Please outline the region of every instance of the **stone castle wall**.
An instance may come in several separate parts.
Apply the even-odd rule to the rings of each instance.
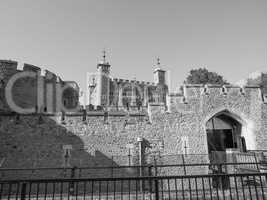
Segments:
[[[226,111],[239,120],[244,128],[243,135],[246,139],[248,143],[248,147],[252,149],[257,148],[261,148],[265,149],[265,145],[259,145],[264,137],[266,122],[262,116],[267,106],[262,97],[261,89],[257,86],[250,86],[241,88],[239,87],[230,86],[223,88],[220,86],[212,86],[204,88],[203,86],[187,86],[183,96],[177,96],[173,95],[169,100],[171,105],[169,109],[171,113],[177,113],[175,112],[183,113],[183,115],[192,116],[184,123],[188,124],[190,122],[193,124],[188,127],[196,127],[191,129],[200,137],[206,137],[205,124],[209,119],[219,112]]]
[[[138,165],[138,153],[137,138],[140,137],[149,142],[151,147],[146,150],[144,164],[154,164],[155,158],[157,164],[182,164],[180,155],[168,156],[164,154],[178,154],[183,152],[174,150],[177,144],[174,144],[179,136],[168,138],[171,133],[164,133],[164,128],[161,124],[150,123],[147,115],[128,115],[115,113],[110,115],[106,121],[103,113],[88,113],[87,118],[84,122],[82,115],[76,115],[66,116],[63,124],[60,115],[46,116],[42,115],[41,123],[38,115],[33,115],[21,116],[18,121],[15,116],[1,116],[0,139],[1,143],[0,148],[0,158],[5,160],[1,168],[13,168],[66,167],[111,167],[133,165]],[[111,174],[111,169],[95,170],[84,170],[85,176],[98,177],[109,176],[128,176],[137,175],[139,172],[136,167],[131,169],[114,169]],[[208,162],[206,154],[193,157],[188,156],[185,162]],[[64,146],[72,146],[70,160],[68,166],[64,166]],[[158,169],[158,173],[163,175],[170,171],[174,173],[173,169],[163,169]],[[52,170],[50,174],[46,174],[46,176],[61,176],[58,171]],[[5,178],[14,177],[12,174],[4,173]],[[45,177],[45,174],[41,175],[39,171],[37,177]],[[196,151],[191,153],[201,153]],[[171,142],[175,137],[175,141]],[[15,177],[18,177],[17,173]]]
[[[185,85],[182,94],[168,94],[166,103],[149,103],[146,112],[132,112],[112,111],[108,112],[94,111],[87,112],[86,115],[81,113],[66,113],[66,116],[61,113],[54,112],[55,108],[54,99],[56,94],[46,97],[47,83],[51,83],[50,89],[54,89],[61,80],[51,72],[47,72],[43,77],[46,86],[39,86],[34,79],[22,79],[15,84],[13,93],[16,98],[16,103],[24,107],[36,105],[38,98],[43,98],[46,105],[50,105],[49,110],[51,114],[41,112],[30,115],[13,115],[3,100],[2,109],[7,112],[0,114],[0,158],[3,162],[2,167],[13,167],[18,168],[41,167],[85,166],[89,167],[127,165],[138,164],[137,138],[142,138],[149,144],[144,152],[146,165],[153,162],[152,156],[158,158],[157,162],[161,164],[175,164],[181,162],[180,157],[164,156],[169,155],[187,154],[186,162],[209,162],[206,127],[206,122],[216,114],[222,112],[226,112],[242,124],[243,129],[241,134],[245,137],[249,149],[266,149],[267,139],[266,133],[267,129],[267,106],[264,91],[258,86],[249,86],[243,87],[211,85]],[[3,85],[1,89],[1,96],[7,80],[13,75],[19,72],[16,67],[18,63],[10,61],[2,61],[0,74]],[[39,73],[39,68],[25,64],[23,72],[29,70]],[[44,94],[40,96],[34,93],[37,86],[43,88]],[[135,172],[123,171],[127,174]],[[198,156],[188,156],[193,154],[198,154]],[[63,157],[68,154],[69,158]],[[169,172],[163,171],[163,174]]]
[[[136,144],[136,138],[140,137],[145,139],[151,144],[151,148],[147,148],[148,155],[163,154],[184,154],[183,140],[188,141],[187,154],[207,154],[207,139],[205,127],[205,122],[215,114],[221,111],[226,110],[242,119],[247,130],[244,134],[247,140],[252,139],[252,143],[247,145],[253,149],[266,149],[266,137],[265,132],[267,128],[266,117],[267,106],[262,100],[259,88],[255,87],[250,87],[244,88],[244,93],[237,87],[228,88],[227,94],[223,94],[220,87],[210,87],[207,94],[202,93],[202,87],[189,86],[185,100],[179,96],[172,96],[170,109],[167,111],[164,104],[153,104],[149,105],[148,114],[144,113],[140,114],[114,113],[110,112],[107,117],[104,112],[88,112],[86,119],[79,113],[65,116],[64,123],[61,115],[43,115],[40,123],[39,119],[39,115],[21,116],[19,120],[11,116],[1,116],[1,157],[7,157],[3,167],[58,167],[62,166],[63,160],[63,145],[72,145],[71,162],[71,166],[92,166],[109,165],[111,156],[121,156],[126,159],[123,161],[118,159],[117,165],[127,165],[130,161],[126,158],[130,150],[133,156],[135,151],[128,146]]]

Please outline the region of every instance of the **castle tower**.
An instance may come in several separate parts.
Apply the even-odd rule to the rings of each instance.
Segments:
[[[157,58],[157,62],[156,69],[154,71],[154,82],[157,88],[156,89],[156,93],[154,97],[154,101],[158,103],[166,103],[166,98],[167,88],[166,84],[165,75],[166,71],[162,69],[160,64],[160,60],[161,59]]]
[[[159,84],[161,85],[165,85],[166,83],[165,79],[165,75],[166,71],[162,69],[160,64],[160,60],[161,59],[157,58],[157,62],[156,69],[154,71],[154,82],[157,86]]]
[[[103,53],[103,57],[101,62],[97,64],[96,89],[96,102],[95,102],[97,106],[108,106],[109,104],[109,98],[110,80],[109,76],[110,74],[110,65],[106,60],[106,53],[104,49]]]

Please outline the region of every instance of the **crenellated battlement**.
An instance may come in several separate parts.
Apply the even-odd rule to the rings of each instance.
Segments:
[[[207,85],[199,84],[186,84],[181,88],[181,92],[175,93],[169,93],[166,98],[167,100],[167,106],[168,112],[174,112],[187,113],[202,112],[206,110],[213,109],[231,109],[232,107],[237,108],[242,107],[251,107],[255,106],[259,110],[266,107],[267,101],[267,95],[263,89],[260,85],[247,85],[243,86],[233,85],[225,85],[205,84]]]
[[[6,60],[2,59],[1,58],[0,63],[11,64],[16,64],[17,66],[18,62],[16,61],[10,60]]]
[[[264,91],[260,85],[244,85],[246,86],[231,85],[205,84],[185,84],[182,88],[180,93],[169,93],[168,97],[170,102],[169,101],[169,106],[173,101],[180,103],[188,104],[192,101],[199,101],[204,98],[213,99],[219,99],[221,98],[227,101],[227,99],[235,99],[240,100],[244,99],[257,98],[265,103],[267,103],[266,99],[267,101],[266,95]]]
[[[61,78],[57,75],[54,73],[50,71],[34,65],[26,63],[23,64],[23,69],[21,70],[18,69],[18,63],[17,61],[9,60],[0,60],[0,78],[5,79],[5,80],[11,78],[9,77],[19,72],[27,71],[34,72],[35,72],[41,77],[45,80],[49,80],[53,82],[63,82]]]
[[[113,81],[119,84],[122,83],[134,83],[139,85],[140,83],[140,85],[155,86],[155,83],[151,82],[143,81],[132,80],[126,79],[112,78],[112,82]]]
[[[52,72],[46,69],[39,67],[38,66],[26,63],[23,64],[23,68],[22,70],[18,69],[18,63],[17,61],[9,60],[0,60],[0,79],[4,79],[6,81],[13,75],[20,72],[25,72],[27,71],[32,72],[36,72],[39,76],[39,78],[49,82],[62,83],[62,85],[65,82],[71,83],[75,83],[72,81],[63,81],[59,76]],[[77,87],[77,83],[74,84],[76,84],[75,87]]]
[[[190,97],[193,93],[194,95],[198,94],[200,95],[207,94],[205,95],[212,93],[218,93],[225,95],[235,93],[238,91],[239,92],[242,94],[246,93],[246,91],[253,89],[257,90],[261,88],[259,85],[249,85],[245,86],[231,85],[227,85],[209,84],[187,84],[183,86],[183,96],[188,97]]]
[[[23,71],[30,71],[37,72],[41,72],[41,68],[30,64],[25,63],[23,69]]]

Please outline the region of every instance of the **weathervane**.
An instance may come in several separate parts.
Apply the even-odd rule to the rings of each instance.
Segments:
[[[103,53],[103,63],[107,62],[106,61],[106,52],[104,48]]]
[[[160,58],[158,56],[157,61],[157,65],[160,66]]]

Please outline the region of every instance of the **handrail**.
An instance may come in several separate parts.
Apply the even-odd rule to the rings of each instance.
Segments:
[[[267,173],[262,173],[256,172],[258,173],[242,173],[234,174],[236,173],[226,174],[211,174],[191,175],[186,175],[166,176],[152,176],[132,177],[124,177],[96,178],[59,178],[39,179],[26,179],[6,180],[0,180],[0,184],[3,183],[8,183],[29,182],[33,183],[44,182],[73,182],[94,181],[110,181],[131,180],[145,180],[150,179],[154,180],[169,179],[187,179],[202,178],[223,177],[239,177],[260,176],[267,176]]]
[[[47,167],[28,168],[0,168],[0,171],[4,171],[21,170],[63,170],[70,170],[74,168],[78,170],[81,169],[103,169],[128,168],[134,168],[157,167],[172,167],[197,166],[207,166],[226,165],[242,165],[257,164],[261,165],[263,163],[259,162],[241,162],[237,163],[200,163],[182,164],[176,164],[158,165],[135,165],[131,166],[127,165],[115,166],[110,166],[92,167],[65,167],[67,168],[62,167],[58,167],[52,168],[54,167],[45,168]]]

